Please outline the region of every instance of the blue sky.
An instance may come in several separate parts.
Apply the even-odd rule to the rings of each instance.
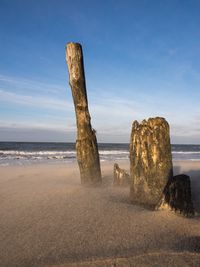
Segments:
[[[0,141],[74,141],[76,137],[75,117],[70,88],[68,84],[68,74],[65,59],[65,44],[72,41],[81,43],[83,47],[89,104],[93,127],[97,130],[98,142],[129,142],[132,121],[157,116],[164,116],[171,125],[171,139],[173,143],[200,143],[200,33],[199,29],[200,21],[200,2],[195,0],[185,1],[170,0],[166,1],[148,0],[131,1],[127,0],[95,0],[91,1],[45,0],[36,1],[14,0],[0,0]]]

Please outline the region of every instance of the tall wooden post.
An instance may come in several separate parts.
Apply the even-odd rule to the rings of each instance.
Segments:
[[[101,177],[101,173],[99,157],[97,141],[94,128],[93,130],[90,121],[91,120],[88,108],[88,104],[85,78],[83,57],[82,48],[79,43],[68,43],[66,47],[66,61],[68,66],[69,76],[69,83],[71,87],[74,104],[76,113],[77,133],[76,149],[77,155],[77,160],[79,165],[81,180],[82,184],[90,185],[101,183],[102,179]]]

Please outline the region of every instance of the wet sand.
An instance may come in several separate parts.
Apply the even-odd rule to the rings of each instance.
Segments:
[[[80,186],[79,172],[76,164],[58,165],[47,165],[0,167],[0,256],[1,266],[102,266],[200,266],[200,217],[198,213],[193,219],[187,219],[168,211],[153,211],[129,203],[129,187],[117,188],[112,186],[112,178],[113,164],[102,163],[103,175],[103,185],[98,188],[84,188]],[[200,162],[174,162],[175,174],[182,173],[190,174],[192,181],[192,190],[195,208],[200,212]],[[128,164],[124,162],[119,165],[128,169]]]

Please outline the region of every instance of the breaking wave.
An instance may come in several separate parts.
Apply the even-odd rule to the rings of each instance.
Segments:
[[[4,142],[0,142],[0,166],[6,166],[16,164],[20,165],[36,163],[76,162],[76,158],[75,143],[24,143]],[[100,161],[110,161],[129,160],[129,144],[104,144],[100,143],[99,146]],[[173,160],[200,160],[200,145],[172,145],[172,150]]]

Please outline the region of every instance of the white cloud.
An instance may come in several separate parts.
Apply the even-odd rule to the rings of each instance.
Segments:
[[[5,102],[18,104],[27,106],[31,106],[43,108],[54,109],[59,110],[72,111],[73,109],[73,104],[64,100],[57,99],[45,96],[38,96],[24,95],[11,92],[2,90],[0,88],[0,102]]]
[[[7,121],[0,120],[0,126],[3,128],[9,128],[14,130],[17,129],[41,129],[63,131],[74,131],[76,130],[76,126],[74,122],[70,119],[57,119],[54,117],[51,121],[51,118],[45,121],[36,121],[35,119],[31,120],[18,120],[14,122],[11,120],[5,120]]]
[[[20,78],[0,74],[0,82],[1,84],[10,86],[16,88],[22,89],[26,89],[26,91],[35,91],[39,92],[48,93],[52,94],[53,93],[64,92],[66,91],[67,83],[67,79],[66,81],[66,85],[60,85],[46,82],[42,82],[37,80]]]
[[[100,93],[88,90],[89,105],[92,121],[92,125],[97,131],[98,137],[100,141],[110,141],[120,142],[124,141],[128,142],[131,129],[131,125],[134,120],[142,120],[149,117],[161,116],[166,118],[171,127],[171,134],[174,140],[179,140],[179,136],[183,140],[189,140],[189,136],[194,136],[197,141],[200,130],[197,126],[199,125],[199,116],[198,118],[199,107],[187,103],[187,111],[186,108],[186,102],[182,103],[181,98],[175,98],[171,95],[167,97],[167,91],[163,96],[154,94],[146,94],[143,92],[134,92],[130,90],[130,95],[122,94],[120,98],[112,87],[110,90],[104,88]],[[34,115],[21,115],[7,116],[0,120],[0,125],[6,129],[19,132],[26,129],[31,133],[31,129],[41,131],[76,132],[76,122],[72,97],[69,102],[66,94],[71,94],[70,89],[66,90],[63,86],[59,88],[55,85],[43,84],[43,83],[21,79],[13,79],[15,78],[0,75],[0,102],[5,103],[18,104],[26,114],[28,107],[33,107],[47,110],[43,113]],[[30,91],[20,91],[21,86],[29,86]],[[5,88],[8,84],[13,85],[13,90],[11,87]],[[62,89],[62,93],[57,91]]]

